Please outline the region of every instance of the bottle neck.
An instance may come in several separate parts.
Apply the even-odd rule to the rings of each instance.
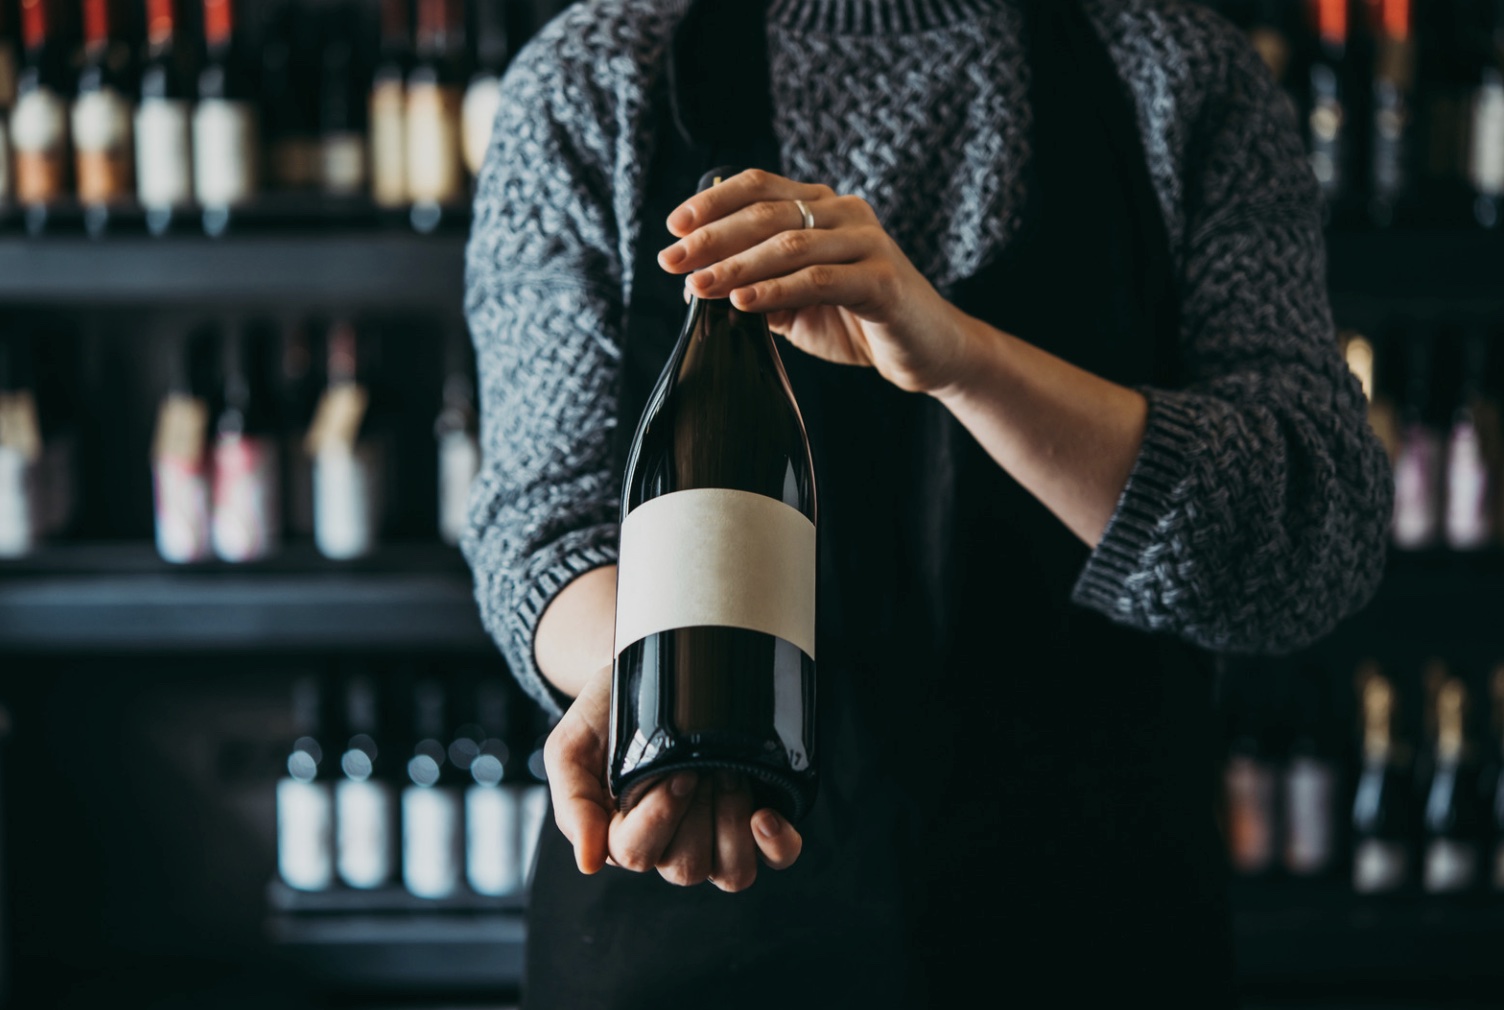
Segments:
[[[111,27],[109,0],[86,0],[83,11],[84,19],[84,43],[87,51],[97,52],[109,44]]]
[[[421,56],[430,59],[437,59],[447,56],[458,41],[446,0],[419,0],[416,39],[416,49]]]
[[[1348,0],[1314,0],[1315,25],[1318,38],[1324,49],[1330,52],[1340,53],[1346,46],[1349,32],[1348,15]]]
[[[49,28],[47,14],[47,0],[22,0],[22,38],[24,48],[29,51],[37,51],[46,47]]]
[[[1411,0],[1382,0],[1379,11],[1379,22],[1377,29],[1382,36],[1393,41],[1406,42],[1410,40],[1413,29],[1413,17]]]
[[[175,33],[175,16],[172,0],[148,0],[146,33],[149,47],[153,52],[168,49],[173,45]]]
[[[409,31],[408,10],[405,0],[383,0],[381,7],[381,43],[384,51],[396,51],[406,48],[408,43]]]
[[[1363,751],[1365,760],[1372,764],[1383,764],[1389,761],[1392,749],[1391,732],[1392,702],[1392,690],[1385,679],[1375,677],[1365,686],[1363,696],[1364,729],[1363,736]]]
[[[204,0],[204,23],[206,44],[211,52],[222,53],[230,48],[233,35],[233,15],[231,0]]]

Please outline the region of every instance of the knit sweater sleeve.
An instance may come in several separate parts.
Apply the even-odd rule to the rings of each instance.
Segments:
[[[1366,602],[1381,579],[1392,491],[1388,460],[1366,421],[1365,400],[1341,357],[1327,296],[1319,192],[1307,166],[1290,108],[1250,46],[1224,37],[1214,81],[1193,128],[1185,179],[1185,233],[1181,259],[1183,386],[1145,390],[1150,409],[1143,447],[1113,516],[1075,585],[1075,600],[1130,626],[1180,635],[1195,644],[1220,651],[1280,653],[1309,644]]]
[[[555,715],[569,702],[540,674],[532,651],[537,622],[555,595],[576,576],[616,561],[618,494],[611,477],[623,293],[619,230],[613,206],[615,143],[612,109],[594,107],[610,101],[610,89],[591,86],[591,60],[577,16],[566,15],[542,30],[516,58],[502,81],[502,105],[478,185],[467,257],[465,308],[476,352],[481,408],[482,468],[471,495],[470,527],[461,545],[472,570],[481,617],[524,689]]]

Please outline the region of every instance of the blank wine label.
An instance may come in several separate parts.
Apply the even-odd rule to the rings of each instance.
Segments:
[[[813,659],[815,634],[816,530],[810,519],[794,508],[766,496],[731,489],[709,488],[674,492],[652,500],[632,511],[622,523],[615,639],[616,654],[648,635],[681,628],[704,626],[735,627],[774,635],[789,641]]]

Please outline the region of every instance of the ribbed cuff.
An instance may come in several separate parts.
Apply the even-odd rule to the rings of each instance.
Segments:
[[[528,691],[553,715],[558,716],[572,700],[552,685],[538,669],[533,649],[538,622],[548,607],[565,586],[589,571],[617,563],[620,530],[617,524],[603,524],[572,532],[560,538],[531,558],[521,579],[520,595],[507,617],[507,626],[512,647],[509,651],[514,674]]]
[[[1175,502],[1175,490],[1183,481],[1193,458],[1200,453],[1203,435],[1198,426],[1198,414],[1181,394],[1156,390],[1141,390],[1149,400],[1148,420],[1140,452],[1121,497],[1096,549],[1090,554],[1072,592],[1074,602],[1112,617],[1128,616],[1133,611],[1133,592],[1130,583],[1145,572],[1148,554],[1160,534],[1160,526]]]

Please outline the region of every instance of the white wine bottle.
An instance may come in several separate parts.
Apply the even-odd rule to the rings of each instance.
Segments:
[[[624,810],[632,806],[644,785],[680,769],[719,769],[748,776],[757,802],[797,819],[810,807],[816,787],[814,724],[815,682],[816,486],[806,429],[765,317],[735,309],[727,299],[694,299],[674,350],[651,395],[628,452],[623,492],[610,747],[610,788]],[[726,167],[708,174],[700,185],[735,173]]]

